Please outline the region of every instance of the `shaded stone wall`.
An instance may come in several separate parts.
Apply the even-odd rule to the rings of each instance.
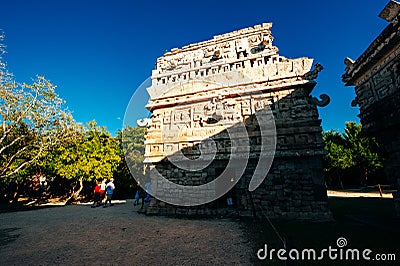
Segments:
[[[321,133],[321,129],[316,106],[306,89],[297,89],[294,93],[283,99],[277,105],[282,107],[274,110],[277,130],[277,148],[273,164],[264,182],[253,192],[248,192],[248,186],[258,162],[258,158],[250,159],[245,172],[237,185],[225,196],[216,202],[196,207],[178,207],[154,200],[147,211],[148,214],[179,215],[223,215],[232,211],[226,209],[227,205],[226,200],[230,196],[233,200],[233,207],[239,215],[252,216],[255,212],[258,217],[266,216],[273,218],[318,219],[326,219],[331,217],[327,204],[327,197],[322,166],[321,157],[324,153]],[[198,172],[188,172],[178,168],[164,159],[163,161],[155,164],[160,173],[174,183],[185,185],[200,185],[213,180],[220,171],[226,167],[227,160],[216,160],[208,167]],[[254,137],[250,137],[251,149],[255,154],[261,149],[257,141],[260,132],[254,131],[252,126],[257,127],[257,122],[250,117],[246,122],[249,132]],[[229,140],[223,132],[212,137],[218,143]],[[229,145],[217,145],[219,154],[229,154]],[[198,155],[197,149],[191,149],[184,152],[188,157]]]
[[[399,191],[400,185],[400,86],[400,26],[399,19],[400,3],[396,1],[391,1],[380,14],[380,17],[390,22],[390,23],[370,45],[364,53],[355,61],[348,58],[345,60],[346,66],[346,72],[343,76],[343,80],[347,86],[355,86],[356,98],[353,102],[352,107],[358,105],[360,109],[359,117],[365,133],[370,136],[376,137],[381,149],[381,154],[384,158],[384,169],[387,176]],[[400,197],[399,193],[395,193],[394,197],[400,216],[400,208],[399,203]]]
[[[277,54],[278,49],[272,45],[271,24],[266,23],[230,33],[217,36],[212,40],[190,45],[180,49],[175,49],[158,59],[152,78],[152,86],[148,88],[150,99],[147,108],[153,113],[150,120],[141,122],[142,126],[147,126],[145,162],[148,173],[153,169],[169,180],[176,184],[197,186],[212,181],[225,170],[232,176],[232,182],[241,179],[226,195],[212,202],[198,206],[185,207],[175,206],[153,199],[147,210],[147,214],[210,215],[219,215],[229,213],[251,216],[281,218],[318,219],[326,219],[331,217],[327,204],[327,197],[322,168],[321,158],[324,153],[319,116],[317,106],[327,105],[330,99],[325,95],[321,101],[309,95],[316,84],[314,80],[322,68],[318,63],[312,71],[312,59],[306,58],[288,59]],[[249,183],[260,160],[262,142],[271,140],[272,136],[263,134],[260,128],[266,121],[260,121],[256,115],[267,109],[271,109],[276,127],[276,150],[272,166],[267,176],[260,186],[253,192],[249,192]],[[217,150],[215,158],[210,165],[198,171],[186,171],[172,164],[168,158],[181,150],[188,158],[195,159],[200,156],[199,148],[208,137],[215,141]],[[242,146],[249,146],[249,160],[242,176],[236,164],[226,169],[228,161],[232,159],[232,153],[241,154],[246,152],[239,147],[233,152],[232,140],[226,132],[234,130],[241,122],[245,124],[249,138],[238,139]],[[170,197],[179,197],[179,191],[165,191],[152,181],[157,193],[164,193]],[[232,199],[232,205],[227,204],[228,197]]]

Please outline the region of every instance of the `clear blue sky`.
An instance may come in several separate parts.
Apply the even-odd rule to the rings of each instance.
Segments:
[[[2,0],[0,4],[0,27],[6,34],[7,53],[5,57],[9,68],[19,81],[29,81],[38,74],[45,76],[58,86],[58,93],[64,98],[77,121],[86,122],[95,119],[99,125],[104,125],[112,133],[121,128],[126,106],[135,90],[150,75],[157,58],[166,50],[209,39],[215,35],[266,22],[273,22],[272,34],[275,38],[274,44],[280,49],[280,54],[289,58],[305,56],[313,58],[324,66],[312,95],[327,93],[331,98],[330,106],[319,109],[324,130],[333,129],[342,130],[346,121],[357,121],[358,108],[352,108],[350,104],[355,95],[352,87],[344,87],[341,78],[345,67],[343,61],[346,56],[356,59],[367,47],[370,43],[388,24],[377,16],[390,0],[347,0],[325,1],[308,0],[304,1],[208,1],[139,1],[117,0],[112,1],[92,0],[38,0],[34,1]]]

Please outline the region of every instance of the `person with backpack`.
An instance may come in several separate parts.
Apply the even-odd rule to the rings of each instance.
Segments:
[[[113,182],[115,180],[112,178],[111,177],[110,182],[107,183],[106,188],[106,199],[104,203],[103,208],[106,208],[107,206],[108,201],[110,204],[110,206],[114,206],[113,205],[111,202],[112,197],[113,193],[114,189],[115,191],[115,186]]]

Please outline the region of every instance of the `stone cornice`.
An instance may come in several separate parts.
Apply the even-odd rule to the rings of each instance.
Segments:
[[[386,58],[389,53],[400,45],[400,24],[398,21],[399,13],[384,12],[389,5],[396,1],[391,1],[386,8],[382,11],[380,17],[384,13],[391,14],[387,15],[394,21],[386,27],[381,33],[369,46],[361,55],[355,62],[347,57],[345,61],[346,67],[345,74],[341,77],[346,86],[353,86],[358,85],[360,79],[371,74],[372,70]]]

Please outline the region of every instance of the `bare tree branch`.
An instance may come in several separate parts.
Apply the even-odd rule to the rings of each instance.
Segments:
[[[64,105],[64,100],[59,97],[55,91],[56,86],[41,76],[36,77],[32,84],[20,83],[16,82],[13,77],[7,70],[6,65],[3,61],[4,46],[1,42],[5,36],[0,33],[0,144],[0,179],[11,177],[38,159],[43,153],[56,145],[71,132],[78,127],[69,112]]]

